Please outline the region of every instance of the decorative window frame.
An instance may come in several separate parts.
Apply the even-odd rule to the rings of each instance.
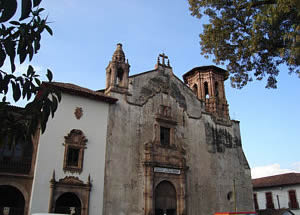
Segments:
[[[176,148],[175,139],[175,135],[177,123],[178,122],[174,120],[171,115],[171,107],[163,105],[161,105],[158,112],[155,117],[156,121],[155,126],[155,133],[154,131],[155,136],[154,138],[157,143],[162,147],[167,148]],[[169,140],[169,144],[167,145],[161,144],[161,127],[167,128],[170,129]]]
[[[63,167],[64,172],[68,172],[66,171],[73,173],[78,172],[76,173],[81,173],[83,168],[84,153],[84,149],[86,149],[86,142],[88,141],[82,131],[78,129],[72,129],[68,135],[64,137],[65,139],[65,143],[62,144],[65,146],[64,156],[64,160]],[[68,165],[68,159],[69,149],[73,148],[71,149],[77,149],[79,150],[78,157],[78,164],[79,165],[75,166]]]

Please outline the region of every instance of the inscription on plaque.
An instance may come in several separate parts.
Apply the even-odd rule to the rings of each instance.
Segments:
[[[179,175],[180,174],[180,170],[178,169],[165,168],[161,167],[154,167],[154,172],[162,173],[173,174]]]

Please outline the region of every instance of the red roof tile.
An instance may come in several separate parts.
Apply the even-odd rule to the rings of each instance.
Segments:
[[[253,188],[260,188],[269,187],[280,186],[289,185],[300,184],[300,173],[286,173],[288,174],[283,174],[266,177],[254,179],[252,179]]]
[[[101,92],[98,92],[93,90],[69,83],[55,82],[43,82],[43,85],[46,87],[52,87],[66,93],[92,99],[94,100],[98,100],[109,103],[114,103],[118,100],[117,99],[106,95]]]

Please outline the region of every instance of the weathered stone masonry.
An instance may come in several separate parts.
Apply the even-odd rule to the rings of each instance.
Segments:
[[[184,75],[185,84],[173,74],[172,68],[166,56],[161,55],[154,70],[129,77],[129,65],[121,46],[119,43],[107,70],[107,83],[105,93],[118,99],[118,103],[110,105],[107,138],[105,173],[104,208],[102,214],[109,215],[121,214],[142,215],[140,214],[151,215],[163,213],[182,215],[205,215],[223,211],[234,211],[235,204],[232,195],[234,182],[236,193],[236,205],[238,210],[248,211],[253,209],[250,170],[242,149],[239,126],[239,122],[230,120],[224,88],[226,72],[214,66],[206,67],[197,67]]]

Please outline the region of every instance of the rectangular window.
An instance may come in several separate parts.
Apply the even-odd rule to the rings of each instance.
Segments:
[[[296,197],[296,192],[295,190],[291,190],[287,193],[289,193],[289,207],[292,209],[299,209],[299,205]]]
[[[257,198],[257,194],[255,193],[253,194],[254,202],[255,210],[259,210],[259,208]]]
[[[167,146],[170,145],[170,128],[162,127],[161,125],[160,130],[160,139],[161,145]]]
[[[265,192],[266,198],[266,208],[269,209],[274,209],[274,205],[272,196],[272,192],[267,192],[266,194]]]
[[[69,147],[68,150],[67,162],[67,166],[73,166],[77,167],[78,165],[79,157],[79,153],[80,149],[73,148]]]

